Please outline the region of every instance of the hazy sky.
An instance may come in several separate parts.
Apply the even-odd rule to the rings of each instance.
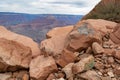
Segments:
[[[82,14],[83,15],[89,12],[100,0],[1,0],[0,3],[0,12],[17,12],[24,13],[39,14],[80,14],[80,15]]]

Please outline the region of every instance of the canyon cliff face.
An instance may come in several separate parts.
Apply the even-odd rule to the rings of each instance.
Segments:
[[[16,13],[4,12],[0,12],[0,25],[4,26],[8,29],[16,33],[24,35],[30,37],[35,41],[39,43],[41,41],[46,38],[45,37],[45,36],[47,32],[51,29],[55,27],[60,27],[68,25],[73,25],[82,18],[82,15],[66,15],[62,14],[64,15],[56,14],[32,14]]]
[[[82,18],[84,19],[103,19],[111,21],[114,21],[119,23],[120,21],[120,0],[103,0],[97,4],[92,10],[93,11],[90,11],[87,15]]]

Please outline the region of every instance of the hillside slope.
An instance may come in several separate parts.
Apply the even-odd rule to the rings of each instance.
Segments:
[[[83,17],[83,19],[103,19],[111,21],[114,21],[119,23],[120,21],[120,0],[103,0],[97,4],[93,10],[89,12],[86,16]]]
[[[0,12],[0,25],[4,26],[8,29],[14,32],[27,36],[31,37],[31,38],[37,42],[39,42],[45,38],[45,36],[46,32],[47,32],[51,29],[55,27],[57,27],[69,25],[73,25],[82,18],[82,15],[68,15],[52,14],[30,14],[16,13]]]

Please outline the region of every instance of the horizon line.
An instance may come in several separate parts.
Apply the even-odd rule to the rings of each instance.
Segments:
[[[20,12],[10,12],[4,11],[0,11],[0,13],[12,13],[19,14],[23,14],[36,15],[78,15],[82,16],[82,14],[74,14],[62,13],[64,14],[58,13],[47,13],[49,14],[45,13],[37,13],[39,14],[35,13],[26,13],[22,12],[24,13]]]

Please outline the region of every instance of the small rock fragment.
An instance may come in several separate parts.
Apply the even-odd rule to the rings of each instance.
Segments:
[[[92,47],[94,54],[104,53],[104,50],[101,45],[96,42],[95,41],[92,45]]]
[[[115,54],[114,55],[115,58],[120,59],[120,50],[116,50]]]
[[[52,79],[55,80],[66,80],[63,78],[59,78],[61,79]]]
[[[58,72],[57,76],[55,77],[60,78],[66,77],[64,76],[66,75],[62,72]]]
[[[22,80],[29,80],[29,75],[28,74],[24,74]]]
[[[104,68],[104,64],[101,62],[96,62],[95,64],[95,68],[99,70]]]
[[[116,78],[112,78],[112,80],[118,80]]]
[[[72,69],[74,74],[76,74],[85,70],[89,70],[89,69],[93,68],[94,64],[95,64],[94,61],[94,57],[90,55],[91,56],[89,56],[86,58],[84,58],[77,63],[73,65]]]
[[[90,70],[86,72],[79,75],[80,77],[86,80],[101,80],[99,75],[94,71],[92,70]]]
[[[102,76],[102,73],[100,72],[98,72],[98,75]]]
[[[67,78],[71,78],[69,77],[73,76],[72,69],[72,67],[74,63],[70,63],[64,67],[63,70],[65,73]]]
[[[114,58],[112,57],[108,57],[108,63],[110,64],[114,63]]]
[[[120,76],[120,67],[116,69],[114,71],[115,74]]]
[[[113,56],[114,53],[115,55],[115,49],[104,49],[104,54],[111,56]]]
[[[1,73],[0,76],[0,80],[6,80],[12,77],[12,73]]]
[[[55,58],[57,64],[61,66],[62,67],[64,67],[68,64],[75,61],[75,60],[77,56],[72,52],[65,49],[60,56],[60,57]]]
[[[50,74],[46,80],[51,80],[56,79],[55,75],[54,74]]]
[[[87,51],[86,49],[86,54],[88,54],[92,53],[92,48],[90,47],[88,47]]]
[[[114,76],[113,72],[109,71],[107,74],[112,78],[113,76],[114,78]]]
[[[101,80],[113,80],[109,77],[102,77]]]

